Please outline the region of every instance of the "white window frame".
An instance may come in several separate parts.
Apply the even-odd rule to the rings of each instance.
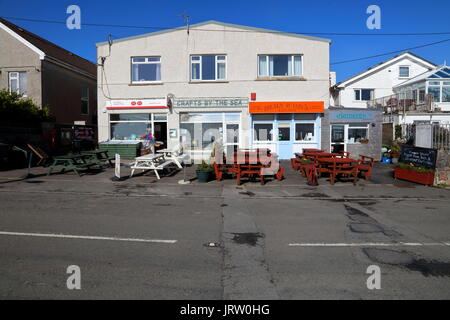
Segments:
[[[409,79],[410,77],[410,73],[411,69],[409,65],[400,65],[398,69],[398,78],[403,79]],[[402,76],[400,72],[401,68],[408,68],[408,76]]]
[[[297,143],[317,143],[317,130],[316,121],[310,120],[294,120],[294,142]],[[296,127],[297,124],[312,124],[314,128],[313,136],[313,140],[297,140],[296,137],[297,130]]]
[[[277,141],[278,139],[275,140],[276,136],[275,127],[275,120],[272,121],[268,120],[260,120],[262,121],[256,120],[258,121],[252,121],[253,139],[252,139],[254,143],[272,143]],[[272,126],[272,140],[256,140],[255,128],[255,124],[271,124]]]
[[[16,80],[17,82],[17,89],[15,92],[16,94],[20,94],[21,89],[20,86],[20,73],[24,73],[27,78],[27,72],[25,71],[10,71],[12,72],[8,72],[8,88],[10,93],[14,92],[11,89],[11,80]],[[23,97],[27,97],[27,89],[29,88],[24,88],[26,89],[24,94],[22,94]]]
[[[162,83],[162,57],[160,56],[133,56],[135,57],[131,57],[131,83],[134,84],[158,83]],[[160,80],[152,80],[154,81],[146,80],[142,81],[136,80],[138,81],[133,81],[133,65],[135,65],[136,64],[159,64],[160,66]],[[145,59],[145,61],[143,62],[134,62],[133,59]],[[159,61],[152,61],[148,60],[151,58],[159,58]]]
[[[344,129],[345,135],[344,140],[346,144],[362,144],[359,142],[350,142],[349,137],[349,129],[366,129],[367,131],[366,139],[369,139],[369,132],[370,128],[369,124],[365,123],[352,123],[352,125],[360,125],[358,126],[354,126],[350,127],[350,124],[345,124],[345,128]]]
[[[118,141],[125,141],[123,140],[115,140],[111,135],[111,124],[116,123],[150,123],[151,125],[151,133],[154,138],[154,127],[155,127],[154,123],[157,122],[166,122],[167,124],[167,114],[165,113],[150,113],[151,117],[150,116],[150,120],[111,120],[111,115],[117,114],[115,113],[111,113],[108,120],[109,122],[109,140]],[[166,120],[155,120],[155,115],[164,115],[166,116]],[[144,113],[142,112],[135,112],[138,113]]]
[[[304,55],[302,54],[261,54],[257,55],[257,77],[260,78],[268,78],[289,77],[302,77],[304,73]],[[291,71],[292,75],[282,76],[270,75],[269,57],[271,56],[290,56],[291,60]],[[260,70],[260,57],[265,57],[266,59],[266,74],[268,75],[261,75]],[[300,73],[299,75],[295,75],[295,58],[293,58],[297,56],[300,57],[301,63]]]
[[[227,81],[227,70],[228,72],[227,64],[228,64],[227,60],[227,55],[225,54],[199,54],[197,55],[191,55],[190,58],[190,64],[189,62],[190,70],[190,81],[193,82],[208,82]],[[214,56],[215,64],[214,73],[215,79],[211,79],[203,80],[202,77],[202,60],[203,56]],[[225,78],[221,79],[218,78],[218,64],[221,63],[225,64]],[[192,76],[192,65],[194,64],[199,64],[199,79],[193,79]],[[218,60],[218,57],[223,57],[226,59],[222,60]],[[193,60],[194,57],[200,59],[196,60]]]
[[[354,93],[354,101],[363,102],[370,101],[374,99],[375,95],[375,89],[369,88],[354,88],[353,91],[354,89],[353,95]],[[369,90],[371,91],[371,95],[370,100],[362,100],[362,90]],[[356,91],[359,91],[360,99],[356,99]]]

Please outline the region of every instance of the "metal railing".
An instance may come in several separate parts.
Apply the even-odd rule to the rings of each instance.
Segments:
[[[405,113],[411,111],[428,112],[432,111],[433,96],[430,94],[420,93],[418,97],[416,91],[406,91],[408,92],[395,94],[375,99],[367,102],[367,108],[383,108],[385,113]]]

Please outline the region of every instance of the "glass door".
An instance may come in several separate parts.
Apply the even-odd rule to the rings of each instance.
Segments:
[[[226,155],[233,155],[235,151],[239,148],[239,124],[233,124],[227,123],[226,125],[225,140],[225,149]]]
[[[345,125],[331,125],[331,152],[336,153],[341,153],[345,151]]]
[[[278,121],[278,148],[279,158],[282,159],[288,159],[292,157],[293,151],[292,153],[292,149],[291,132],[291,122],[289,121]]]

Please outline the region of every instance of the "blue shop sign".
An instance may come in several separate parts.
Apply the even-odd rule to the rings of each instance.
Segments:
[[[375,121],[375,116],[374,112],[360,111],[330,111],[330,122],[335,123],[337,122],[342,123],[365,122],[366,123]]]

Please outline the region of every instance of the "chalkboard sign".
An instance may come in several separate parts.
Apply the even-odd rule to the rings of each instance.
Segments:
[[[401,151],[400,155],[399,162],[406,163],[406,164],[413,163],[417,167],[421,167],[433,169],[436,167],[437,151],[436,149],[424,148],[404,145],[401,147]]]

